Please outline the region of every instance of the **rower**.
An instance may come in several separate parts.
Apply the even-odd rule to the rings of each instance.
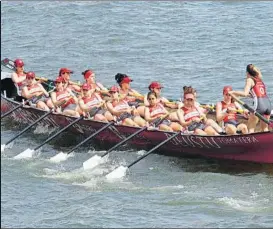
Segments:
[[[224,99],[216,104],[216,118],[218,122],[218,123],[222,122],[225,129],[226,134],[230,135],[234,135],[238,132],[240,132],[243,134],[247,134],[248,132],[247,126],[243,123],[238,123],[237,116],[237,112],[238,110],[242,110],[242,107],[236,102],[232,99],[228,91],[232,91],[232,87],[230,86],[225,86],[223,89],[223,93]],[[247,115],[249,111],[244,109],[244,113]]]
[[[124,125],[137,127],[141,126],[142,127],[148,124],[147,123],[147,122],[139,116],[135,107],[130,107],[126,98],[120,98],[119,93],[119,88],[116,86],[112,86],[109,90],[110,96],[111,94],[112,101],[108,101],[106,104],[107,108],[111,113],[113,115],[121,119],[121,124]]]
[[[92,88],[95,88],[96,91],[99,92],[103,91],[106,92],[109,90],[100,83],[95,81],[96,77],[94,71],[90,69],[88,69],[81,73],[83,74],[81,75],[83,75],[85,80],[88,85],[91,85]]]
[[[160,117],[161,118],[167,117],[165,116],[169,114],[169,113],[161,102],[160,99],[159,97],[158,99],[156,92],[150,91],[147,95],[147,99],[149,103],[150,104],[146,107],[145,108],[145,113],[144,111],[145,116],[144,116],[146,121],[150,122]],[[164,119],[160,125],[159,126],[159,130],[168,131],[180,131],[182,130],[182,126],[179,124],[168,119]]]
[[[63,78],[63,77],[58,76],[55,81],[56,89],[56,91],[52,92],[51,95],[51,100],[55,107],[57,107],[61,106],[62,112],[65,115],[80,117],[79,113],[76,111],[78,100],[77,98],[71,90],[70,88],[64,87],[65,81]]]
[[[195,101],[194,90],[191,88],[189,88],[185,90],[184,94],[184,98],[183,102],[185,104],[179,109],[177,111],[178,118],[180,123],[183,127],[187,127],[189,132],[192,132],[199,135],[219,135],[216,131],[211,125],[207,125],[206,123],[207,119],[206,116],[198,106],[195,106]]]
[[[121,98],[125,98],[128,100],[126,101],[132,102],[136,101],[136,99],[142,100],[143,102],[143,95],[140,94],[140,93],[135,90],[131,88],[130,83],[133,81],[128,75],[124,74],[118,73],[115,75],[115,79],[116,81],[119,85],[119,94]]]
[[[17,94],[20,95],[21,95],[22,88],[26,85],[26,74],[24,72],[24,63],[21,59],[17,59],[14,61],[14,65],[16,69],[15,72],[13,72],[11,76],[12,80],[14,83],[17,89]]]
[[[44,110],[49,111],[49,109],[47,105],[46,104],[47,99],[49,96],[48,92],[46,91],[42,85],[35,80],[35,73],[33,72],[27,72],[26,77],[26,87],[25,85],[22,89],[22,96],[26,98],[27,98],[29,103],[36,104],[36,107]]]
[[[68,87],[69,88],[73,91],[78,93],[81,92],[81,88],[78,83],[77,83],[70,81],[70,77],[72,73],[73,75],[73,71],[67,68],[61,68],[59,71],[59,76],[63,77],[64,81],[64,87]]]
[[[104,109],[105,103],[105,102],[98,93],[95,92],[95,88],[90,85],[86,83],[85,82],[82,86],[83,97],[79,100],[79,106],[80,110],[84,112],[84,113],[88,113],[92,108],[97,107],[98,109],[95,115],[94,116],[94,120],[102,121],[109,122],[107,121],[112,121],[115,119],[114,118],[110,112],[108,110]]]
[[[254,101],[254,110],[258,113],[262,115],[267,119],[269,120],[270,119],[270,115],[272,108],[271,103],[268,96],[267,95],[266,91],[266,87],[263,81],[262,80],[262,76],[261,72],[255,65],[251,64],[249,64],[246,68],[246,79],[245,86],[243,91],[230,91],[229,94],[237,96],[248,97],[250,94]],[[249,133],[254,133],[257,124],[259,120],[258,117],[256,117],[254,113],[250,113],[248,121],[248,125]],[[269,130],[268,128],[268,124],[262,121],[260,123],[260,130],[265,132]]]

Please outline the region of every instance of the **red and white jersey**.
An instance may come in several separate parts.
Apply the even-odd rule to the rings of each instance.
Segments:
[[[102,99],[98,94],[95,93],[93,94],[89,97],[84,97],[82,98],[85,105],[89,107],[87,108],[92,108],[101,103]]]
[[[149,109],[151,118],[158,117],[161,115],[167,114],[166,113],[166,111],[164,107],[161,103],[157,103],[155,106],[151,107],[149,105]]]
[[[232,120],[237,120],[237,116],[236,113],[229,113],[228,116],[227,114],[223,120],[224,123],[229,121]],[[223,101],[221,101],[222,107],[222,111],[226,111],[228,107],[229,108],[237,109],[236,105],[233,103],[227,104]]]
[[[20,88],[25,85],[25,81],[21,81],[23,82],[17,83],[17,86]],[[22,73],[18,74],[20,73],[16,73],[18,77],[19,78],[27,76],[25,75],[27,74]]]
[[[129,92],[134,93],[134,92],[131,88],[127,90],[129,91],[124,91],[123,89],[119,87],[119,94],[123,96],[124,96],[124,97],[128,102],[132,102],[136,100],[137,99],[133,97],[129,94],[131,93]]]
[[[197,117],[198,118],[202,117],[201,116],[201,114],[199,110],[195,107],[194,107],[191,109],[189,109],[183,106],[183,107],[180,108],[184,111],[184,116],[185,122],[192,120],[192,119]]]
[[[255,83],[255,85],[251,88],[250,93],[253,97],[253,98],[257,97],[255,98],[260,98],[267,97],[266,89],[265,85],[261,79],[257,78],[253,78],[253,79]]]
[[[71,97],[71,95],[68,90],[64,89],[66,90],[61,91],[57,91],[56,94],[56,100],[59,101],[65,100],[67,98]],[[71,99],[67,101],[68,102],[61,106],[63,107],[63,108],[69,105],[70,104],[71,104],[75,103],[73,98],[71,98]]]
[[[31,97],[35,95],[36,94],[38,93],[36,92],[41,92],[39,93],[40,95],[43,91],[39,84],[34,84],[30,86],[27,86],[28,91],[31,96]]]
[[[112,104],[115,110],[118,111],[126,111],[129,107],[130,109],[130,107],[126,99],[124,99],[118,102],[112,102]]]

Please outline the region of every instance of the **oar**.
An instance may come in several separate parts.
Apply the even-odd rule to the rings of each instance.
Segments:
[[[231,98],[232,97],[245,108],[255,115],[256,116],[261,120],[266,123],[271,127],[273,127],[273,122],[271,122],[268,120],[263,116],[259,113],[257,112],[251,107],[247,104],[242,101],[237,97],[231,94]]]
[[[17,159],[28,158],[32,157],[33,153],[47,143],[67,129],[71,126],[78,122],[84,118],[84,116],[82,116],[76,119],[72,122],[66,126],[64,127],[52,136],[47,139],[41,144],[35,148],[33,149],[29,149],[29,148],[24,151],[21,153],[15,156],[14,159]]]
[[[51,161],[56,162],[60,162],[66,160],[69,156],[69,154],[76,150],[79,147],[97,135],[105,129],[114,124],[116,122],[112,121],[108,123],[94,133],[84,140],[70,150],[69,152],[65,153],[60,152],[60,153],[50,158]]]
[[[2,153],[5,149],[5,146],[9,144],[20,136],[32,127],[37,123],[52,113],[54,111],[49,111],[51,112],[47,112],[42,116],[38,119],[28,126],[15,136],[9,140],[4,144],[2,145],[1,143],[1,151]]]
[[[84,162],[83,161],[83,166],[84,170],[91,169],[102,163],[103,163],[103,157],[104,157],[110,153],[112,151],[117,148],[121,145],[133,138],[135,136],[144,131],[149,127],[145,126],[143,127],[134,133],[130,135],[126,138],[124,139],[120,142],[115,145],[111,148],[105,153],[101,156],[95,155]],[[150,124],[157,126],[162,122],[164,118],[160,118],[155,120]]]
[[[16,110],[23,106],[23,104],[21,104],[17,106],[11,110],[7,112],[1,116],[1,121],[2,119],[3,118],[7,116]]]
[[[144,155],[139,158],[127,166],[120,166],[108,174],[106,176],[107,179],[111,179],[120,178],[124,177],[126,175],[126,171],[132,166],[141,160],[149,155],[157,149],[174,138],[180,134],[182,133],[180,132],[178,132],[174,134],[150,150]]]
[[[8,58],[6,58],[1,61],[1,65],[2,65],[7,68],[13,71],[16,71],[16,68],[13,61]],[[46,82],[48,81],[48,79],[36,76],[35,78],[39,80],[42,80]],[[24,73],[26,74],[25,70]]]

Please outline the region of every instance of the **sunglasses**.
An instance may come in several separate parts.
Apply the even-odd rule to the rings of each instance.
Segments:
[[[156,100],[156,98],[148,98],[148,100]]]
[[[30,77],[25,78],[28,80],[33,80],[35,77],[30,78]]]
[[[63,72],[61,73],[62,75],[66,74],[70,74],[70,72]]]
[[[193,99],[189,99],[191,98],[185,100],[189,101],[193,101]]]
[[[55,84],[59,84],[63,82],[55,82]]]
[[[229,94],[225,94],[225,96],[232,96]]]

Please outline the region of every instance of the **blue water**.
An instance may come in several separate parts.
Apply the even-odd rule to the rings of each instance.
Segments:
[[[117,72],[129,74],[134,80],[131,86],[145,94],[150,81],[159,80],[164,86],[163,95],[173,99],[179,99],[183,85],[191,85],[197,88],[199,101],[206,103],[214,103],[222,99],[222,86],[231,85],[237,90],[244,88],[245,66],[251,62],[260,68],[270,96],[273,101],[273,4],[269,2],[189,2],[153,1],[108,2],[102,1],[92,2],[41,2],[10,2],[1,2],[1,59],[7,57],[13,59],[20,57],[25,61],[25,69],[35,71],[37,75],[54,79],[61,67],[68,67],[74,70],[73,79],[83,81],[81,72],[90,67],[96,72],[97,80],[108,87],[115,84],[114,77]],[[107,182],[104,175],[120,164],[128,164],[144,153],[143,151],[114,151],[107,163],[91,171],[82,171],[82,163],[93,155],[104,153],[94,149],[86,153],[93,146],[82,148],[65,162],[54,164],[47,160],[60,151],[70,150],[66,143],[66,136],[62,136],[59,141],[63,146],[48,144],[32,159],[19,161],[11,158],[28,147],[33,148],[43,141],[49,134],[45,127],[39,127],[15,141],[13,147],[1,154],[1,227],[238,227],[273,227],[273,196],[272,167],[231,162],[222,162],[205,159],[181,159],[156,155],[151,155],[135,165],[123,180],[114,182]],[[6,141],[19,132],[20,127],[8,125],[6,120],[1,125],[1,142]]]

